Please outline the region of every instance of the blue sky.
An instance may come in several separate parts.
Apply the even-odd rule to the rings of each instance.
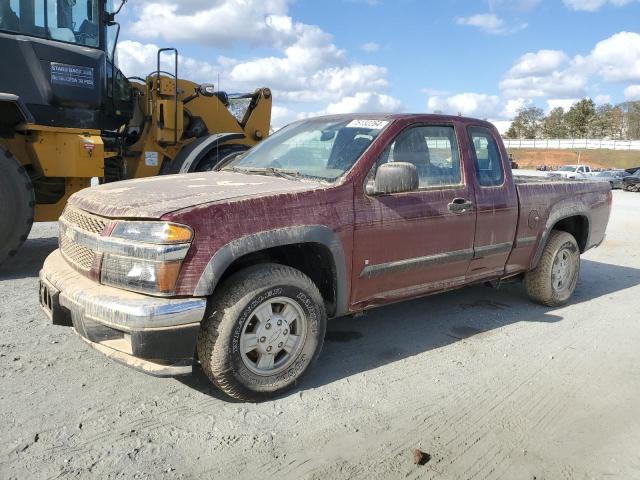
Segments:
[[[640,98],[640,0],[453,0],[449,1],[403,0],[188,0],[177,2],[162,0],[131,0],[118,20],[122,23],[120,62],[126,74],[140,75],[152,70],[157,46],[177,46],[182,54],[181,68],[184,77],[216,83],[219,74],[222,89],[236,91],[268,86],[274,90],[274,123],[277,127],[294,119],[315,114],[355,111],[402,111],[460,113],[491,119],[504,129],[519,106],[536,105],[546,110],[559,105],[566,107],[586,95],[601,103]]]

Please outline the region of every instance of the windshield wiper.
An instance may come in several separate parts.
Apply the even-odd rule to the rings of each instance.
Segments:
[[[300,173],[295,170],[289,170],[280,168],[272,167],[252,167],[248,168],[231,166],[221,169],[224,170],[228,170],[240,173],[252,174],[265,175],[270,175],[278,177],[285,178],[293,180],[300,180]]]

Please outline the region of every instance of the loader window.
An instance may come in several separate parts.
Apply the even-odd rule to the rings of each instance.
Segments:
[[[98,0],[0,0],[0,30],[9,31],[26,35],[82,45],[96,48],[100,46],[100,6],[102,2]]]

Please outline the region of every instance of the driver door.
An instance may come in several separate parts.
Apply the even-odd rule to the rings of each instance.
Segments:
[[[416,166],[420,180],[418,190],[401,193],[378,195],[367,194],[365,189],[355,195],[355,213],[352,291],[352,303],[360,307],[386,303],[415,295],[444,289],[464,283],[466,272],[472,259],[476,215],[474,209],[461,210],[450,205],[464,201],[473,202],[473,188],[466,178],[467,169],[460,152],[458,138],[460,129],[454,124],[421,124],[408,127],[392,140],[369,174],[369,180],[373,179],[379,165],[388,162],[409,162]]]

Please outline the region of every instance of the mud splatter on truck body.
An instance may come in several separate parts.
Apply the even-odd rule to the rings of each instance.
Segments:
[[[353,161],[353,166],[333,180],[225,171],[162,177],[107,185],[79,192],[70,199],[71,207],[103,219],[108,225],[99,235],[108,239],[115,224],[136,220],[164,221],[187,226],[193,233],[170,299],[208,298],[228,274],[258,263],[271,262],[292,266],[311,278],[321,292],[328,317],[335,317],[400,300],[444,291],[473,283],[499,280],[521,275],[535,268],[553,230],[572,234],[581,253],[602,243],[610,212],[611,192],[607,182],[513,178],[508,156],[497,130],[488,122],[462,117],[431,115],[363,115],[324,116],[322,121],[353,125],[380,124],[379,132]],[[394,192],[375,191],[374,180],[379,173],[404,171],[403,188],[418,181],[416,172],[438,172],[440,180],[446,167],[459,176],[410,190]],[[401,145],[401,140],[416,131],[436,132],[441,137]],[[99,281],[101,265],[99,253],[88,277]],[[446,149],[448,157],[435,166],[430,163],[430,149],[434,157]],[[392,168],[384,168],[391,149],[397,157]],[[277,134],[261,144],[261,149],[279,140]],[[415,147],[423,157],[416,159]]]

